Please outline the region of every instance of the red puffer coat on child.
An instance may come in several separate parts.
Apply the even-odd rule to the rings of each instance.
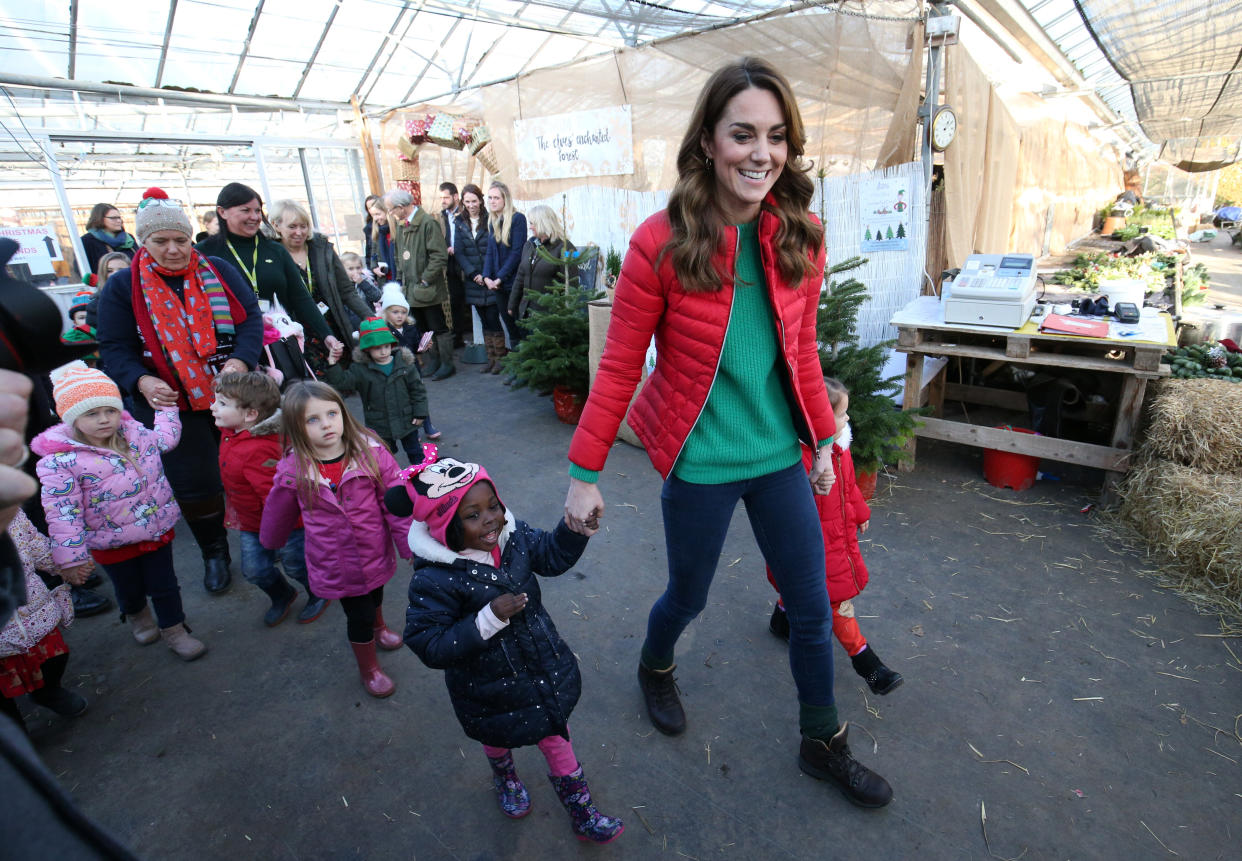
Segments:
[[[832,446],[832,458],[836,479],[828,495],[815,494],[814,498],[824,538],[826,578],[830,600],[834,605],[856,597],[867,585],[869,576],[861,554],[858,539],[858,528],[870,519],[871,513],[857,484],[855,468],[849,448],[850,430],[848,425]],[[810,450],[804,450],[803,466],[809,473],[814,455]],[[775,585],[770,569],[767,573],[769,582]]]
[[[219,452],[219,460],[222,483],[226,494],[226,528],[255,533],[260,531],[264,504],[273,484],[277,466],[285,454],[279,436],[281,413],[279,408],[273,415],[259,422],[248,430],[222,430]]]

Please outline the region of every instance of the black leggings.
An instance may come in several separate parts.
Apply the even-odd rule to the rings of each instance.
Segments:
[[[383,598],[383,587],[381,586],[367,594],[356,596],[345,596],[338,599],[347,619],[347,635],[350,642],[357,643],[371,642],[374,638],[376,610],[382,606]]]
[[[61,683],[65,672],[69,655],[66,653],[52,657],[41,665],[44,682],[44,686],[30,693],[32,702],[40,703],[45,699],[48,693],[61,687]],[[7,715],[20,726],[24,725],[15,699],[0,696],[0,712]]]

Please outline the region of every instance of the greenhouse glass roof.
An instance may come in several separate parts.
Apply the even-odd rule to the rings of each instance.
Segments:
[[[0,39],[0,67],[29,75],[150,87],[175,87],[217,93],[302,100],[308,107],[347,104],[352,97],[374,108],[438,99],[484,83],[616,48],[728,23],[788,4],[787,0],[397,0],[134,0],[121,4],[96,0],[32,3],[27,0],[0,0],[4,26]]]

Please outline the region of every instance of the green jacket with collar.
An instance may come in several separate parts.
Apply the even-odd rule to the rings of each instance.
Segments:
[[[398,441],[417,429],[412,424],[414,418],[425,418],[428,414],[427,396],[413,353],[404,347],[393,355],[394,368],[390,374],[384,374],[363,350],[354,347],[352,364],[345,369],[339,363],[327,366],[324,381],[341,391],[355,390],[363,403],[365,425],[386,441]]]
[[[429,307],[448,301],[446,270],[448,259],[447,248],[439,221],[420,206],[414,213],[408,225],[403,221],[392,222],[394,255],[401,277],[404,295],[411,307]]]

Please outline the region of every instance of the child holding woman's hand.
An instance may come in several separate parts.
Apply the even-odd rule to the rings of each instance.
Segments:
[[[405,641],[430,669],[443,669],[453,707],[466,734],[481,743],[492,767],[493,781],[502,812],[513,819],[526,816],[530,809],[530,796],[516,773],[511,748],[536,744],[547,760],[551,782],[579,839],[606,844],[622,833],[622,822],[597,811],[569,738],[568,719],[580,695],[581,678],[574,653],[562,639],[542,603],[537,575],[558,576],[571,568],[586,547],[587,537],[570,531],[563,521],[550,533],[516,520],[500,501],[490,477],[481,466],[452,459],[436,460],[435,446],[427,444],[425,461],[401,473],[410,480],[388,490],[384,501],[397,516],[414,515],[408,543],[415,556],[415,572],[410,585]]]

